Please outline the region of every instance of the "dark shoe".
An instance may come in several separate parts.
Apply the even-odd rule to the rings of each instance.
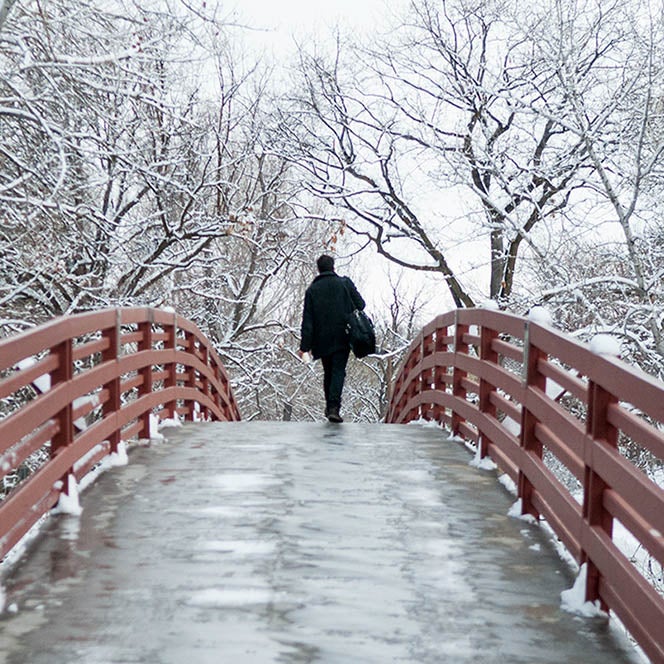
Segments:
[[[330,423],[342,423],[343,419],[339,413],[339,408],[332,407],[328,409],[327,417]]]

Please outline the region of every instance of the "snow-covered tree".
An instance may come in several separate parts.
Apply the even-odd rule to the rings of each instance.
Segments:
[[[439,4],[423,0],[413,3],[412,19],[390,36],[390,41],[369,50],[340,42],[332,55],[302,52],[297,94],[291,96],[288,116],[279,123],[283,152],[304,170],[313,193],[335,206],[335,213],[385,257],[405,267],[443,277],[457,306],[473,306],[476,300],[489,297],[506,303],[512,295],[518,259],[525,245],[533,242],[532,232],[567,206],[574,188],[582,184],[589,161],[582,139],[558,120],[571,112],[570,101],[556,83],[557,66],[541,56],[533,38],[521,23],[530,13],[521,3],[448,1]],[[466,272],[482,265],[489,267],[487,289],[479,288]],[[602,66],[589,47],[585,57],[589,70]],[[545,7],[538,14],[542,22],[549,16]]]
[[[293,200],[299,187],[282,159],[269,155],[261,143],[269,72],[254,59],[244,58],[225,37],[223,22],[183,3],[88,3],[64,0],[46,5],[28,2],[15,6],[0,33],[0,183],[0,306],[5,334],[58,315],[116,304],[169,305],[198,322],[237,371],[240,394],[260,394],[263,405],[277,393],[287,402],[291,377],[279,367],[278,349],[294,346],[291,301],[301,307],[295,272],[319,252],[326,233],[298,227]],[[272,417],[274,409],[261,407],[249,416]],[[268,372],[281,376],[267,381]]]
[[[16,5],[0,36],[0,126],[3,158],[0,170],[0,201],[4,222],[2,229],[2,298],[38,319],[103,303],[115,252],[128,241],[123,225],[128,215],[149,192],[149,177],[165,178],[167,168],[157,140],[151,146],[149,124],[168,115],[180,116],[180,109],[168,104],[159,90],[164,68],[164,55],[178,38],[184,23],[165,13],[113,5],[103,9],[93,4],[54,2],[44,6],[34,3]],[[157,138],[167,139],[163,131]],[[152,148],[152,159],[146,158]]]
[[[558,33],[539,31],[542,56],[555,60],[559,68],[557,84],[571,102],[569,114],[556,120],[582,139],[588,161],[582,215],[579,207],[563,221],[557,238],[550,238],[552,252],[538,255],[533,282],[539,284],[540,297],[556,307],[566,328],[581,333],[612,332],[624,342],[624,356],[655,375],[664,376],[664,262],[661,218],[664,212],[662,168],[664,153],[664,70],[662,64],[664,31],[660,15],[650,16],[648,2],[595,7],[580,4],[577,13],[569,15],[558,12]],[[604,65],[593,74],[583,64],[582,51],[589,44]]]

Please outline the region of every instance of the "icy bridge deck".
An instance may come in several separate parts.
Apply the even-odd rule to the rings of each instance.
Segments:
[[[16,605],[0,619],[0,662],[11,664],[106,663],[195,664],[291,662],[379,663],[398,662],[584,662],[631,662],[626,647],[602,621],[582,620],[560,610],[560,592],[571,585],[571,578],[538,529],[506,515],[513,499],[496,482],[495,475],[470,468],[468,453],[461,446],[442,440],[440,431],[414,426],[284,423],[195,424],[172,432],[169,443],[133,450],[129,465],[101,476],[83,495],[83,516],[53,518],[29,555],[5,582],[6,603]]]

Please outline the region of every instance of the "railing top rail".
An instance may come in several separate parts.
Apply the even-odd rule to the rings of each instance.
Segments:
[[[615,396],[618,400],[627,402],[647,412],[656,420],[664,421],[664,385],[657,378],[646,373],[637,367],[630,365],[618,358],[594,352],[587,344],[571,338],[553,329],[528,321],[530,341],[542,351],[570,365],[581,375],[601,386]]]
[[[516,339],[524,339],[526,328],[532,341],[543,351],[564,363],[574,366],[578,373],[608,389],[620,399],[648,410],[655,409],[652,414],[655,419],[664,420],[664,399],[662,399],[662,383],[656,378],[617,358],[599,354],[591,350],[588,345],[561,332],[523,317],[492,310],[479,308],[453,311],[435,317],[424,326],[411,343],[405,357],[422,343],[422,339],[439,329],[451,327],[456,323],[480,328],[485,327]]]
[[[10,337],[0,340],[0,369],[10,366],[13,359],[21,356],[25,357],[37,354],[67,340],[113,327],[118,324],[119,316],[127,324],[149,320],[156,310],[145,307],[139,308],[111,308],[98,311],[86,312],[59,317],[53,320]]]
[[[0,340],[0,369],[8,368],[19,359],[37,354],[69,339],[112,327],[116,324],[117,314],[114,308],[100,311],[60,317],[37,327],[26,330],[16,335]]]
[[[201,345],[206,348],[224,376],[226,372],[216,351],[195,323],[169,310],[146,307],[121,307],[81,313],[57,318],[52,321],[4,339],[0,339],[0,370],[11,368],[24,358],[35,356],[60,344],[67,340],[112,328],[117,325],[126,325],[149,323],[162,326],[175,324],[178,329],[194,334]]]
[[[412,344],[416,346],[419,341],[437,330],[451,327],[456,324],[486,327],[516,338],[522,339],[524,334],[524,318],[519,316],[489,309],[463,309],[444,313],[435,317],[425,325],[415,338]]]

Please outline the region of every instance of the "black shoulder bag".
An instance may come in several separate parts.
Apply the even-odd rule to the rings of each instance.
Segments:
[[[352,311],[347,315],[345,328],[348,336],[350,346],[354,354],[358,358],[362,358],[367,356],[376,352],[376,339],[374,326],[368,315],[362,310],[355,308],[351,295],[346,285],[346,291],[351,304]]]

